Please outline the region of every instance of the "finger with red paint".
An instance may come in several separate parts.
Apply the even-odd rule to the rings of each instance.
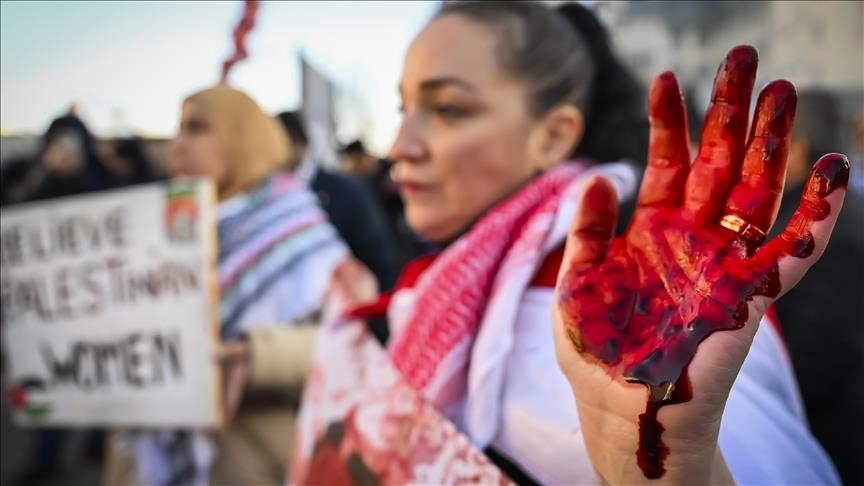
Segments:
[[[602,261],[605,257],[614,232],[618,209],[618,204],[615,191],[610,182],[602,177],[595,177],[587,181],[567,238],[562,266],[558,277],[559,283],[566,269],[572,272],[578,273]]]
[[[786,82],[771,83],[761,93],[746,154],[747,109],[755,72],[756,57],[753,48],[735,48],[721,67],[697,159],[686,178],[683,205],[655,203],[674,201],[674,184],[644,184],[639,206],[626,234],[609,242],[607,235],[613,218],[604,215],[588,216],[588,211],[591,191],[603,189],[593,180],[574,219],[556,289],[553,332],[557,362],[572,387],[583,428],[583,438],[601,482],[626,484],[661,478],[669,484],[731,483],[732,477],[717,450],[721,420],[727,400],[752,343],[767,305],[798,282],[826,246],[845,192],[849,164],[837,153],[821,158],[810,177],[799,210],[782,235],[759,248],[746,248],[736,234],[748,233],[750,222],[766,232],[775,214],[783,183],[787,145],[796,103],[795,90]],[[671,79],[661,77],[652,88],[652,156],[655,160],[645,177],[657,179],[656,160],[680,155],[669,145],[679,138],[657,129],[677,125],[672,117],[656,116],[662,97],[670,95]],[[726,211],[745,224],[737,230],[722,217]]]
[[[797,100],[797,94],[793,85],[784,79],[768,84],[760,93],[755,112],[753,125],[739,180],[732,190],[727,202],[724,215],[733,215],[754,226],[764,235],[771,227],[778,211],[783,190],[786,168],[786,162]]]
[[[757,252],[754,258],[756,264],[770,265],[776,263],[778,269],[781,291],[779,298],[798,283],[810,268],[821,256],[827,245],[845,199],[850,167],[848,159],[843,154],[831,153],[821,157],[811,170],[809,175],[798,207],[783,232],[765,244]]]
[[[744,153],[749,114],[750,100],[756,75],[758,56],[753,46],[739,46],[730,50],[718,70],[709,107],[706,113],[698,154],[691,168],[686,182],[684,206],[698,220],[706,224],[713,224],[720,218],[731,186],[738,178]]]
[[[650,132],[648,155],[648,164],[644,174],[638,198],[638,206],[669,206],[676,207],[681,204],[685,184],[690,165],[689,142],[685,105],[676,79],[673,73],[667,71],[656,77],[649,92],[648,109]]]

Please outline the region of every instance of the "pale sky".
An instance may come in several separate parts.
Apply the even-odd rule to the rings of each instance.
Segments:
[[[152,136],[173,136],[183,97],[218,81],[222,60],[232,51],[231,32],[242,12],[241,1],[197,2],[46,2],[0,1],[0,127],[4,133],[43,133],[52,118],[64,112],[71,102],[77,102],[81,116],[98,136],[140,133]],[[310,62],[332,79],[348,94],[342,105],[350,108],[339,134],[343,141],[359,135],[361,119],[368,118],[370,147],[383,152],[392,140],[399,121],[397,86],[406,47],[438,7],[438,2],[295,2],[264,1],[258,11],[257,24],[247,40],[249,58],[233,67],[230,84],[249,93],[266,110],[273,113],[300,105],[300,74],[297,53],[302,51]]]

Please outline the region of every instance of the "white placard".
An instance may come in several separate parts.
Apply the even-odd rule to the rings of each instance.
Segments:
[[[215,199],[212,184],[198,180],[143,185],[132,188],[17,206],[0,212],[0,228],[3,348],[7,362],[8,397],[17,423],[36,426],[102,425],[144,427],[194,427],[217,426],[221,420],[218,365],[213,360],[214,344],[218,338],[218,285],[216,271]]]

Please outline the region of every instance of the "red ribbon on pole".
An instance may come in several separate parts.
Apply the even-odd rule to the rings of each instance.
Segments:
[[[221,78],[222,83],[227,82],[227,78],[230,71],[236,63],[248,57],[248,55],[245,44],[247,35],[255,27],[255,19],[259,5],[259,0],[245,0],[244,5],[243,14],[239,22],[233,31],[234,53],[223,62]]]

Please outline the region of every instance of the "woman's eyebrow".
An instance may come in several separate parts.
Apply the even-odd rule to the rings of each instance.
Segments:
[[[424,81],[420,83],[420,90],[423,92],[427,92],[436,91],[448,85],[456,85],[468,91],[473,92],[477,90],[472,84],[457,77],[447,76],[443,77],[433,78]]]

